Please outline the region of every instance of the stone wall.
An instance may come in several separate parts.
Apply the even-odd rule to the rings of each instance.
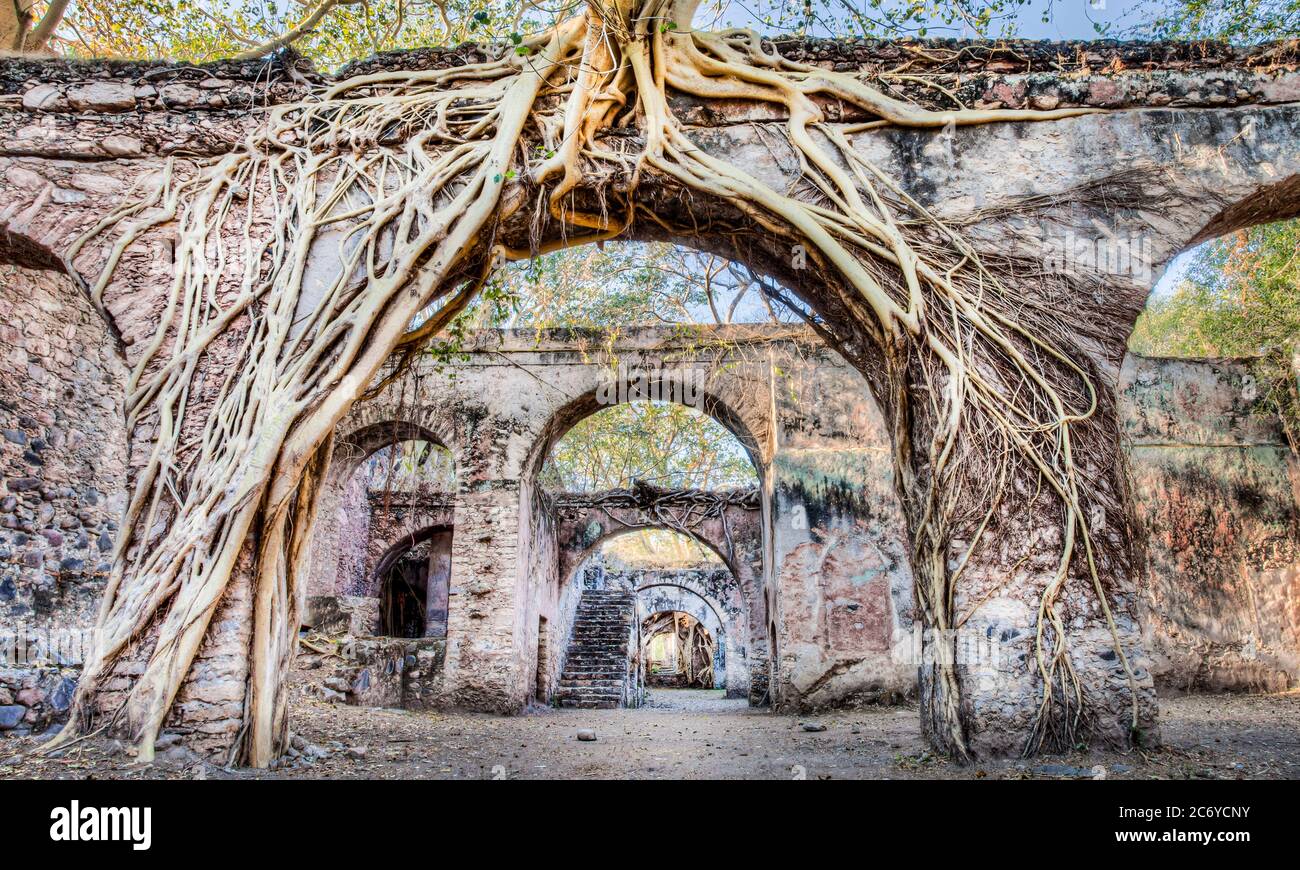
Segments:
[[[510,713],[547,696],[559,675],[582,582],[572,570],[618,523],[606,522],[591,536],[592,512],[540,493],[531,479],[547,446],[593,406],[591,398],[610,374],[587,336],[490,335],[451,380],[424,372],[421,387],[390,409],[381,397],[354,410],[342,443],[364,429],[375,435],[359,456],[395,434],[443,442],[464,474],[455,498],[425,505],[348,486],[357,458],[343,462],[325,498],[332,511],[315,543],[312,591],[355,604],[337,622],[358,637],[373,618],[377,590],[366,583],[383,552],[401,535],[428,523],[454,524],[446,640],[393,672],[419,674],[415,689],[360,687],[356,699],[415,692],[419,706],[450,703]],[[749,659],[752,686],[782,704],[810,708],[896,699],[912,693],[916,678],[906,534],[894,492],[888,435],[861,376],[838,357],[783,327],[779,335],[745,334],[750,347],[710,390],[728,399],[707,408],[738,432],[761,470],[760,507],[729,526],[742,581],[717,598],[723,611],[744,614],[725,629],[727,666]],[[1146,544],[1145,631],[1150,669],[1163,688],[1267,690],[1294,686],[1300,678],[1300,471],[1275,419],[1262,408],[1249,362],[1131,359],[1124,369],[1121,394],[1137,517]],[[70,283],[52,274],[9,270],[0,286],[2,493],[0,523],[0,637],[50,630],[76,633],[90,623],[123,500],[125,441],[119,406],[123,372],[110,335]],[[59,648],[0,671],[0,722],[19,729],[42,728],[64,711],[80,650]],[[192,674],[170,726],[205,731],[217,747],[240,699],[223,688],[243,680],[231,668],[238,657],[222,652]],[[619,355],[661,370],[688,357],[668,332],[631,332]],[[209,643],[234,651],[246,646],[248,601],[238,590],[225,601]],[[393,649],[367,646],[367,664],[396,661]],[[722,527],[710,531],[712,547],[724,550]],[[641,521],[634,505],[624,520]]]
[[[734,358],[712,359],[728,375],[712,388],[727,400],[708,409],[738,432],[759,466],[762,488],[752,520],[731,520],[733,541],[743,541],[737,607],[748,615],[741,654],[750,658],[753,691],[799,709],[902,699],[914,693],[918,661],[906,528],[895,496],[889,433],[860,373],[797,329],[727,335]],[[543,662],[542,696],[558,677],[581,582],[574,570],[601,541],[622,527],[648,521],[637,505],[595,507],[538,494],[529,474],[566,427],[599,407],[590,398],[611,375],[591,336],[573,333],[495,333],[479,337],[453,379],[425,372],[417,392],[407,387],[391,409],[380,400],[354,411],[355,428],[396,417],[448,445],[466,476],[455,506],[456,519],[447,657],[449,702],[515,710],[538,694],[537,662]],[[1120,398],[1129,431],[1137,513],[1148,538],[1147,633],[1154,653],[1138,662],[1166,687],[1182,683],[1240,688],[1276,687],[1294,681],[1295,639],[1294,466],[1275,422],[1230,399],[1242,384],[1205,375],[1216,363],[1136,362],[1127,367]],[[669,332],[638,330],[624,336],[619,358],[655,371],[689,369],[692,357]],[[1244,624],[1246,593],[1271,608],[1252,631],[1260,662],[1248,667],[1215,663],[1230,646],[1249,643]],[[1231,544],[1210,525],[1226,513],[1242,526]],[[1201,531],[1171,538],[1169,505],[1185,504],[1176,522]],[[1190,466],[1217,482],[1193,487],[1183,459],[1209,457]],[[720,527],[703,530],[709,546],[723,551]],[[546,648],[539,656],[538,629],[546,619]],[[1254,489],[1233,484],[1234,474],[1250,477]],[[1236,578],[1251,565],[1249,590]],[[1198,666],[1216,674],[1195,678]],[[1108,640],[1089,637],[1102,650]]]
[[[122,408],[125,366],[108,327],[79,289],[61,274],[0,267],[0,678],[0,729],[43,727],[67,710],[68,696],[105,581],[125,499],[126,435]]]
[[[410,542],[412,537],[433,527],[453,527],[453,497],[449,494],[432,494],[386,493],[377,491],[369,494],[366,514],[370,520],[365,534],[366,550],[354,576],[344,577],[341,569],[339,581],[358,595],[378,597],[381,591],[376,573],[384,556]]]
[[[1300,464],[1285,439],[1277,416],[1260,401],[1263,391],[1249,360],[1188,360],[1129,357],[1120,385],[1138,522],[1145,531],[1146,584],[1144,629],[1157,683],[1164,690],[1281,690],[1300,684]]]
[[[774,584],[768,590],[769,629],[775,651],[771,693],[774,704],[806,709],[898,700],[913,695],[918,663],[908,655],[913,621],[912,579],[906,530],[895,491],[892,450],[884,420],[861,374],[833,353],[823,350],[781,363],[782,379],[776,391],[777,440],[771,477],[774,492],[772,527]]]

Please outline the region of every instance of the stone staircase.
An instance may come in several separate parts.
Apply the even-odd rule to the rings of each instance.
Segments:
[[[564,668],[560,678],[555,697],[558,706],[581,708],[613,708],[638,705],[641,693],[634,674],[630,674],[632,645],[635,641],[636,598],[634,593],[614,590],[584,590],[578,604]]]

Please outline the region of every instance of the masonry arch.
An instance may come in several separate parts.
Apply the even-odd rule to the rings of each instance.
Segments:
[[[382,409],[362,408],[368,418],[336,438],[331,463],[324,480],[312,554],[310,594],[384,599],[386,573],[379,571],[382,561],[428,540],[418,536],[429,529],[453,528],[459,467],[457,458],[434,428],[421,421],[387,416]],[[438,485],[419,484],[418,470],[405,474],[394,471],[398,462],[414,466],[437,465]],[[431,616],[435,628],[445,633],[445,602]],[[404,453],[400,460],[386,454],[378,462],[386,467],[377,469],[363,467],[383,451]],[[384,481],[377,491],[371,479],[377,475]],[[442,600],[442,592],[432,597]]]
[[[653,704],[655,689],[721,689],[725,684],[726,654],[723,627],[711,618],[713,614],[707,608],[675,609],[670,604],[663,604],[641,620],[640,666]]]
[[[544,424],[537,436],[525,466],[525,479],[532,482],[537,480],[545,463],[560,440],[580,422],[613,406],[642,401],[674,402],[689,407],[720,424],[734,436],[750,460],[761,484],[772,453],[769,429],[761,408],[730,404],[721,397],[729,387],[733,396],[745,396],[745,391],[737,388],[736,373],[709,373],[700,365],[689,360],[679,363],[668,363],[669,371],[641,369],[631,365],[613,370],[592,370],[588,376],[589,384],[581,393],[557,409]]]
[[[707,624],[716,621],[725,669],[720,671],[728,697],[757,699],[751,693],[752,685],[766,686],[767,661],[757,589],[752,577],[752,566],[727,554],[725,542],[705,529],[684,530],[660,526],[603,528],[592,537],[580,540],[581,551],[561,561],[561,584],[602,588],[624,588],[637,594],[639,607],[684,610]],[[612,568],[604,562],[594,571],[590,569],[598,553],[609,544],[644,531],[660,531],[689,539],[707,551],[716,561],[710,564],[668,565],[653,561]],[[569,529],[579,530],[580,524],[566,525],[562,521],[558,528],[562,535]],[[581,534],[589,535],[596,530],[588,526]],[[651,614],[647,609],[642,618]]]
[[[665,573],[636,585],[639,618],[642,624],[642,649],[649,642],[645,626],[658,615],[666,613],[686,613],[708,631],[715,645],[713,660],[713,678],[708,686],[699,687],[725,689],[728,697],[748,697],[749,677],[745,653],[747,645],[744,638],[732,636],[744,628],[739,625],[738,614],[728,613],[724,606],[691,581],[691,574],[687,572],[670,575]],[[654,686],[647,673],[647,686]]]
[[[390,637],[443,637],[447,636],[450,574],[454,525],[437,523],[400,536],[382,553],[374,569],[374,585],[379,591],[379,621],[377,634]]]
[[[1153,78],[1144,69],[1131,76],[1119,71],[1086,87],[1091,70],[1084,68],[1078,91],[1061,90],[1062,103],[1089,106],[1090,93],[1105,94],[1103,106],[1132,110],[1061,119],[1034,133],[1022,125],[998,125],[957,133],[947,160],[934,159],[937,139],[930,130],[864,130],[854,145],[888,176],[897,178],[940,216],[971,230],[985,250],[1038,262],[1038,250],[1024,240],[1022,215],[1035,206],[1021,182],[1043,203],[1078,222],[1108,218],[1154,220],[1153,229],[1171,238],[1192,234],[1211,217],[1266,185],[1265,174],[1291,179],[1296,175],[1294,81],[1281,72],[1226,96],[1214,90],[1217,107],[1195,88],[1174,94],[1144,87]],[[1033,751],[1040,687],[1035,673],[975,669],[939,680],[933,659],[925,670],[923,708],[927,731],[942,749],[966,756],[966,742],[978,752]],[[6,174],[5,233],[22,235],[62,258],[83,230],[120,204],[131,181],[158,167],[157,151],[117,160],[121,176],[75,197],[53,196],[81,170],[84,161],[29,159]],[[870,318],[855,316],[850,295],[842,295],[840,311],[835,311],[836,283],[811,275],[799,283],[801,293],[822,298],[816,307],[841,345],[866,371],[896,425],[900,479],[896,482],[914,512],[925,503],[924,448],[930,419],[912,420],[907,411],[926,416],[926,383],[917,389],[904,370],[882,376],[879,354],[871,351]],[[1057,315],[1063,331],[1075,333],[1070,345],[1111,388],[1122,352],[1115,325],[1136,312],[1133,288],[1044,286],[1026,289],[1034,304]],[[736,227],[749,228],[748,240],[734,243],[739,249],[755,239],[768,238],[766,256],[773,262],[789,255],[778,235],[714,196],[714,203],[653,176],[637,193],[656,221],[679,228],[674,234],[736,239]],[[1113,691],[1116,675],[1104,641],[1079,653],[1089,663],[1085,686],[1102,735],[1125,746],[1135,731],[1154,722],[1154,698],[1148,687],[1134,682],[1122,692]],[[723,112],[715,112],[707,103],[694,115],[708,131],[702,138],[712,152],[727,154],[733,163],[751,169],[772,190],[790,190],[800,171],[773,159],[755,124],[737,124]],[[1005,595],[1000,595],[968,625],[978,634],[1015,637],[1020,647],[1046,582],[1043,575],[1034,575]],[[1115,422],[1103,415],[1099,424],[1079,428],[1081,451],[1106,459],[1088,480],[1092,513],[1123,516],[1125,504],[1121,484],[1109,470]],[[546,191],[525,188],[525,172],[510,189],[511,206],[497,239],[523,249],[531,242],[560,237],[566,228],[557,224],[538,228],[528,196],[541,203]],[[116,275],[107,289],[108,305],[147,311],[152,307],[137,303],[143,286],[156,293],[169,284],[171,264],[161,257],[137,256],[132,268]],[[980,554],[964,574],[958,604],[982,601],[998,590],[990,578],[1006,576],[993,546]],[[1132,586],[1126,533],[1112,526],[1107,531],[1114,543],[1109,570],[1120,606]],[[205,631],[227,586],[247,592],[255,583],[247,572],[234,578],[218,575],[204,596],[210,603],[202,622],[185,624],[188,633]],[[1035,529],[1053,524],[1043,521],[1048,512],[1029,507],[996,528],[1005,541],[1031,540]],[[192,142],[187,131],[160,150],[216,155],[241,136],[206,136]],[[269,723],[284,725],[272,714],[256,720],[254,761],[263,765],[288,731],[283,726],[267,737]],[[605,175],[588,180],[573,195],[575,207],[595,214],[606,202]],[[935,572],[934,581],[943,583],[950,539],[939,536],[921,570]],[[1143,192],[1130,198],[1114,182],[1117,168],[1161,167],[1130,186]],[[273,687],[248,707],[238,699],[229,702],[237,710],[275,703],[282,675],[261,673],[254,683]],[[62,157],[103,157],[100,146],[63,134],[68,151],[54,151]],[[75,123],[52,109],[35,111],[20,125],[61,125]],[[146,236],[133,253],[155,254],[175,229],[164,228]],[[105,244],[81,248],[83,268],[92,276],[102,262]],[[399,329],[424,300],[396,301],[389,310]],[[1190,142],[1208,158],[1202,166],[1169,151]],[[1151,208],[1148,189],[1164,187],[1177,207]],[[273,456],[282,448],[284,433],[278,429],[256,446]],[[249,528],[262,500],[250,498],[237,516]],[[376,345],[366,357],[366,369],[377,369],[388,348]],[[31,256],[30,248],[5,238],[4,255]],[[258,624],[289,632],[276,621],[280,614],[261,612]],[[159,722],[143,722],[145,748],[150,747]],[[275,486],[292,492],[295,464]],[[166,547],[186,545],[181,532],[164,536]],[[1163,108],[1140,112],[1134,109],[1182,104],[1185,97],[1192,110]],[[1006,84],[983,70],[981,85]],[[332,402],[323,413],[341,412],[347,403]],[[205,378],[212,389],[226,380],[219,374]],[[1086,631],[1104,637],[1103,625],[1089,623]],[[249,128],[251,121],[234,119],[235,133]],[[262,628],[257,643],[270,643],[269,629]],[[1255,74],[1237,67],[1230,72],[1246,79]],[[117,111],[111,107],[86,111],[85,116]],[[96,691],[92,680],[87,681],[82,698]],[[1114,643],[1139,648],[1132,637]],[[249,733],[222,725],[221,733]],[[159,111],[190,110],[157,104]],[[238,644],[246,661],[250,644]],[[988,171],[995,166],[1025,171]],[[918,400],[909,407],[906,400],[914,392]],[[1137,75],[1145,85],[1130,88]],[[760,262],[765,254],[758,252],[749,261]],[[1123,614],[1129,635],[1131,613]],[[1098,46],[1103,61],[1110,49]],[[880,388],[893,383],[896,394]],[[1133,716],[1124,718],[1131,699]],[[1116,196],[1096,196],[1098,189]],[[1046,178],[1055,180],[1034,190]]]
[[[1293,483],[1300,471],[1300,412],[1292,385],[1300,382],[1300,311],[1294,306],[1300,275],[1295,259],[1300,242],[1300,221],[1271,220],[1300,210],[1300,185],[1292,178],[1220,212],[1193,240],[1201,243],[1176,257],[1150,296],[1131,336],[1120,379],[1120,422],[1128,440],[1127,460],[1135,515],[1142,533],[1144,633],[1157,686],[1167,691],[1282,691],[1300,684],[1300,626],[1291,607],[1260,606],[1259,602],[1292,600],[1293,579],[1300,570],[1300,495]]]

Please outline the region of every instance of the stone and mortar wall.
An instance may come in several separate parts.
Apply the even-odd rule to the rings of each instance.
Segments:
[[[993,125],[959,131],[952,148],[926,146],[935,139],[919,131],[866,131],[854,141],[872,161],[899,179],[941,218],[961,218],[978,209],[1016,208],[1025,195],[1066,205],[1061,215],[1081,228],[1101,219],[1121,238],[1133,230],[1154,234],[1153,262],[1160,263],[1199,235],[1296,214],[1297,59],[1294,46],[1262,46],[1239,50],[1216,46],[1138,46],[1113,43],[996,46],[939,44],[920,54],[900,44],[811,41],[782,42],[790,55],[832,68],[869,73],[896,66],[901,56],[942,83],[959,76],[960,95],[969,105],[1092,105],[1108,108],[1171,108],[1091,115],[1043,125]],[[291,100],[304,92],[278,64],[221,64],[199,69],[158,63],[105,65],[9,60],[0,72],[0,89],[8,98],[0,109],[0,258],[25,265],[57,266],[70,241],[114,206],[133,182],[159,166],[160,154],[219,154],[229,150],[256,121],[247,106]],[[696,132],[705,147],[728,155],[779,190],[789,188],[789,170],[774,159],[758,125],[740,122],[771,119],[778,108],[705,103],[674,107],[685,121],[714,129]],[[147,240],[110,286],[105,301],[128,340],[151,334],[168,276],[164,233]],[[1105,184],[1130,166],[1155,166],[1145,187],[1170,193],[1169,208],[1150,209],[1076,202],[1078,191]],[[1037,259],[1042,244],[1016,220],[997,218],[970,232],[978,248]],[[419,68],[463,62],[474,48],[384,55],[352,69]],[[1115,323],[1131,323],[1149,287],[1105,287],[1096,303],[1116,306]],[[1119,362],[1123,334],[1112,334],[1103,348],[1082,347],[1109,377]],[[943,91],[916,84],[914,93],[922,105],[945,106]],[[95,275],[105,251],[86,250],[77,267]],[[525,219],[504,232],[518,245],[534,239]],[[831,289],[811,285],[801,289],[824,307]],[[829,122],[860,120],[830,112]],[[666,206],[650,188],[644,199]]]
[[[0,267],[0,688],[0,730],[41,729],[65,714],[105,580],[125,500],[126,436],[122,404],[126,366],[105,323],[78,287],[58,273]]]
[[[1277,416],[1260,401],[1264,391],[1249,360],[1188,360],[1129,357],[1121,380],[1123,415],[1137,518],[1145,533],[1144,634],[1158,686],[1165,690],[1221,690],[1276,691],[1300,685],[1300,462],[1285,439]]]
[[[804,709],[898,700],[914,693],[917,663],[908,656],[913,622],[912,580],[905,527],[894,488],[892,451],[884,421],[861,375],[834,354],[819,349],[804,358],[783,363],[776,408],[778,440],[772,469],[775,584],[769,591],[770,623],[775,626],[774,703]]]
[[[769,640],[776,643],[772,697],[779,704],[809,708],[901,699],[913,693],[918,665],[906,531],[894,491],[892,458],[884,422],[857,370],[815,345],[793,354],[779,342],[768,342],[757,356],[746,350],[742,366],[767,371],[767,377],[737,376],[725,393],[757,445],[766,495],[758,529],[744,561],[754,579],[742,596],[749,620],[747,655],[765,657]],[[458,497],[448,661],[466,704],[481,706],[510,692],[515,709],[534,694],[538,617],[548,620],[547,685],[553,685],[566,650],[568,630],[581,583],[572,570],[618,524],[572,506],[558,508],[516,491],[541,445],[556,437],[555,419],[580,419],[573,402],[607,376],[589,336],[548,334],[526,340],[506,334],[480,339],[488,349],[507,352],[515,364],[502,363],[498,354],[471,355],[440,401],[414,413],[411,421],[440,434],[469,474],[470,497]],[[1262,483],[1266,503],[1248,520],[1263,530],[1279,516],[1282,523],[1260,548],[1279,557],[1257,572],[1257,600],[1273,600],[1277,626],[1257,642],[1287,673],[1296,649],[1294,601],[1283,544],[1296,500],[1277,427],[1259,418],[1272,466]],[[1212,598],[1231,586],[1244,558],[1210,546],[1219,539],[1206,536],[1181,543],[1181,555],[1148,558],[1149,611],[1174,607],[1168,594],[1155,591],[1180,587],[1182,564],[1217,565],[1200,569],[1194,581]],[[1138,514],[1158,553],[1163,532],[1159,511],[1186,482],[1166,460],[1171,450],[1154,443],[1165,435],[1141,435],[1132,453]],[[1178,633],[1162,629],[1153,655],[1140,661],[1165,685],[1175,685],[1201,657],[1202,639],[1188,633],[1197,602],[1178,619]],[[1220,486],[1188,493],[1205,518],[1224,510],[1246,519],[1252,512],[1235,504],[1232,488]],[[1120,399],[1130,419],[1164,388],[1149,378],[1125,383]],[[1224,407],[1183,402],[1165,410],[1175,428],[1205,417],[1232,417]],[[626,356],[663,360],[653,329],[632,336]],[[1237,468],[1250,451],[1217,445],[1219,467]],[[477,535],[460,528],[461,519],[484,513],[493,519]],[[1240,688],[1282,685],[1277,672],[1237,683]],[[1167,376],[1196,383],[1197,362]],[[1217,381],[1194,388],[1208,399],[1226,388]],[[377,405],[358,420],[378,419],[385,412]],[[1106,638],[1087,638],[1104,653]],[[513,537],[503,530],[513,521],[520,532]],[[436,393],[440,382],[430,379],[424,388]]]
[[[380,597],[379,578],[376,573],[382,559],[391,548],[399,546],[412,535],[435,526],[451,528],[454,515],[454,497],[448,494],[411,495],[398,493],[371,492],[367,498],[369,523],[363,539],[366,543],[364,558],[353,577],[340,577],[357,596]]]
[[[714,390],[729,399],[723,415],[742,430],[762,469],[765,494],[757,554],[746,555],[755,579],[743,605],[750,620],[748,656],[766,655],[769,624],[776,629],[775,699],[799,707],[833,706],[905,696],[915,683],[910,578],[886,430],[860,376],[835,355],[820,349],[780,358],[780,379],[769,368],[785,337],[734,367]],[[1294,685],[1297,679],[1297,467],[1275,422],[1255,409],[1247,363],[1132,360],[1121,388],[1138,519],[1147,533],[1146,639],[1152,672],[1165,687],[1267,689]],[[589,335],[491,336],[452,383],[425,375],[426,401],[361,405],[349,419],[357,426],[402,416],[451,449],[464,476],[450,516],[455,526],[448,639],[421,667],[403,659],[385,674],[420,673],[419,704],[452,703],[509,713],[535,695],[539,617],[547,619],[546,687],[555,685],[581,583],[563,575],[566,547],[557,538],[555,507],[534,493],[529,477],[543,445],[591,409],[584,400],[609,376]],[[92,614],[121,504],[125,452],[119,404],[123,369],[103,326],[69,283],[49,273],[10,272],[3,286],[3,451],[5,490],[0,506],[0,629],[20,619],[38,627],[85,627]],[[246,647],[248,601],[236,590],[223,605],[201,666],[186,684],[173,726],[211,732],[214,747],[239,699],[222,687],[243,680],[229,651]],[[313,578],[313,591],[341,595],[363,590],[339,571],[339,548],[352,548],[362,575],[396,527],[376,530],[368,493],[339,490],[329,504],[366,517],[355,529],[324,523],[312,556],[332,563],[329,574]],[[55,719],[70,691],[69,673],[0,671],[0,697],[23,729]],[[665,335],[648,330],[632,334],[622,355],[650,366],[680,366],[681,349],[664,347]],[[371,609],[350,606],[344,620],[370,619]]]

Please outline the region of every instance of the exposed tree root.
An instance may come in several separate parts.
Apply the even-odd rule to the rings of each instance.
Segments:
[[[886,364],[900,484],[915,543],[913,565],[924,623],[937,637],[926,729],[942,748],[961,758],[969,753],[951,651],[957,583],[1013,482],[1029,478],[1060,504],[1060,566],[1039,603],[1036,651],[1043,698],[1030,750],[1074,741],[1085,701],[1070,655],[1059,600],[1073,571],[1090,579],[1130,682],[1137,726],[1137,691],[1098,570],[1070,434],[1098,408],[1090,374],[1016,314],[1018,299],[962,238],[927,212],[824,119],[815,98],[839,100],[875,115],[874,125],[923,128],[1062,118],[1086,110],[933,112],[891,98],[858,78],[784,60],[753,33],[691,31],[697,0],[592,0],[588,10],[488,62],[447,69],[363,75],[332,85],[299,104],[278,107],[239,151],[190,171],[171,165],[150,191],[101,223],[77,247],[115,231],[111,260],[90,291],[99,302],[124,251],[148,233],[178,225],[175,276],[157,334],[139,359],[129,383],[128,422],[156,428],[153,451],[135,482],[89,659],[63,742],[87,731],[103,705],[99,693],[133,644],[153,639],[144,670],[132,683],[116,720],[146,759],[238,565],[253,565],[255,627],[240,761],[264,766],[280,751],[287,734],[282,675],[292,650],[304,580],[299,574],[333,428],[395,348],[415,348],[468,302],[492,258],[528,253],[493,249],[493,227],[523,205],[526,186],[548,191],[546,208],[575,233],[565,244],[617,236],[633,217],[632,198],[594,213],[580,212],[569,195],[580,183],[601,192],[612,176],[661,173],[691,192],[732,203],[768,231],[806,247],[820,272],[838,281],[847,308],[879,343]],[[783,134],[802,162],[802,189],[782,193],[693,143],[668,105],[668,89],[700,97],[778,103],[789,113]],[[621,151],[599,133],[623,124],[645,135],[638,151]],[[229,362],[225,383],[195,393],[195,373],[216,361]],[[430,326],[408,334],[413,317],[435,303]],[[948,565],[957,538],[966,542],[955,570]],[[977,478],[993,484],[992,495],[970,491]]]

